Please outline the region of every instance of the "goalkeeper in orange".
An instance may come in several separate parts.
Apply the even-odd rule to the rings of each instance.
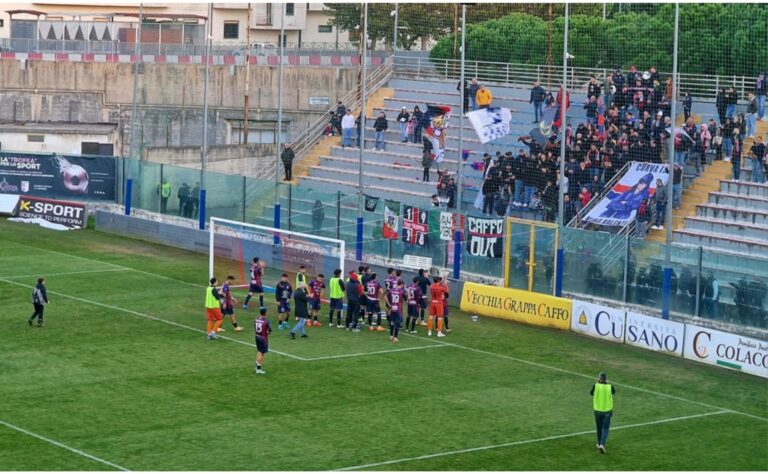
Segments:
[[[436,276],[433,279],[433,283],[429,288],[431,301],[428,322],[428,331],[427,335],[431,337],[435,319],[437,319],[437,337],[445,337],[443,331],[445,302],[448,296],[448,288],[442,281],[442,277]]]

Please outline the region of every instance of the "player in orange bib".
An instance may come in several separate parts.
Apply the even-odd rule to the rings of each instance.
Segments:
[[[442,282],[442,277],[436,276],[433,279],[433,283],[429,288],[431,302],[428,323],[428,331],[427,335],[431,337],[434,324],[434,320],[437,319],[437,337],[446,337],[443,332],[444,302],[448,296],[448,291],[446,286]]]

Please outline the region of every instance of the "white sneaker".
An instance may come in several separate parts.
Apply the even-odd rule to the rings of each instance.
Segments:
[[[334,327],[334,324],[333,323],[329,323],[329,327],[332,327],[330,328]]]
[[[513,204],[513,206],[520,207],[521,205],[521,203],[520,202],[514,201]]]
[[[255,373],[258,374],[266,374],[266,372],[264,370],[260,369],[256,369]]]
[[[222,332],[226,332],[226,330],[225,329],[220,327],[220,329],[219,327],[216,331],[220,333]]]
[[[664,226],[657,226],[657,230],[664,230]]]
[[[237,332],[243,331],[243,327],[241,326],[239,326],[234,328],[234,331]]]
[[[446,335],[442,332],[438,332],[437,335],[437,337],[446,337]]]
[[[602,454],[604,454],[606,453],[606,449],[604,445],[599,445],[598,448]]]
[[[432,335],[432,331],[428,331],[427,334],[427,336],[431,336]]]

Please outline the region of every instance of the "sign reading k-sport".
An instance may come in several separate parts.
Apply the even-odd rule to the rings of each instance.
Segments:
[[[655,317],[647,316],[627,311],[625,343],[654,351],[662,352],[682,356],[683,350],[684,324]]]
[[[685,341],[685,358],[692,360],[720,366],[753,374],[768,379],[768,342],[688,324],[686,328]]]
[[[52,223],[63,225],[70,228],[77,229],[81,229],[85,227],[86,219],[85,204],[81,203],[54,200],[28,196],[21,196],[19,205],[18,216],[24,218],[41,218]]]
[[[624,342],[625,320],[625,310],[590,303],[578,300],[573,300],[573,306],[571,324],[571,330],[575,332],[619,343]]]

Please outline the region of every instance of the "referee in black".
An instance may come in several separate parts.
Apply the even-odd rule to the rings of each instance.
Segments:
[[[43,327],[44,308],[49,302],[45,285],[45,278],[43,277],[38,278],[38,279],[32,295],[32,302],[35,310],[28,320],[29,326],[33,326],[34,319],[37,319],[37,327]]]

